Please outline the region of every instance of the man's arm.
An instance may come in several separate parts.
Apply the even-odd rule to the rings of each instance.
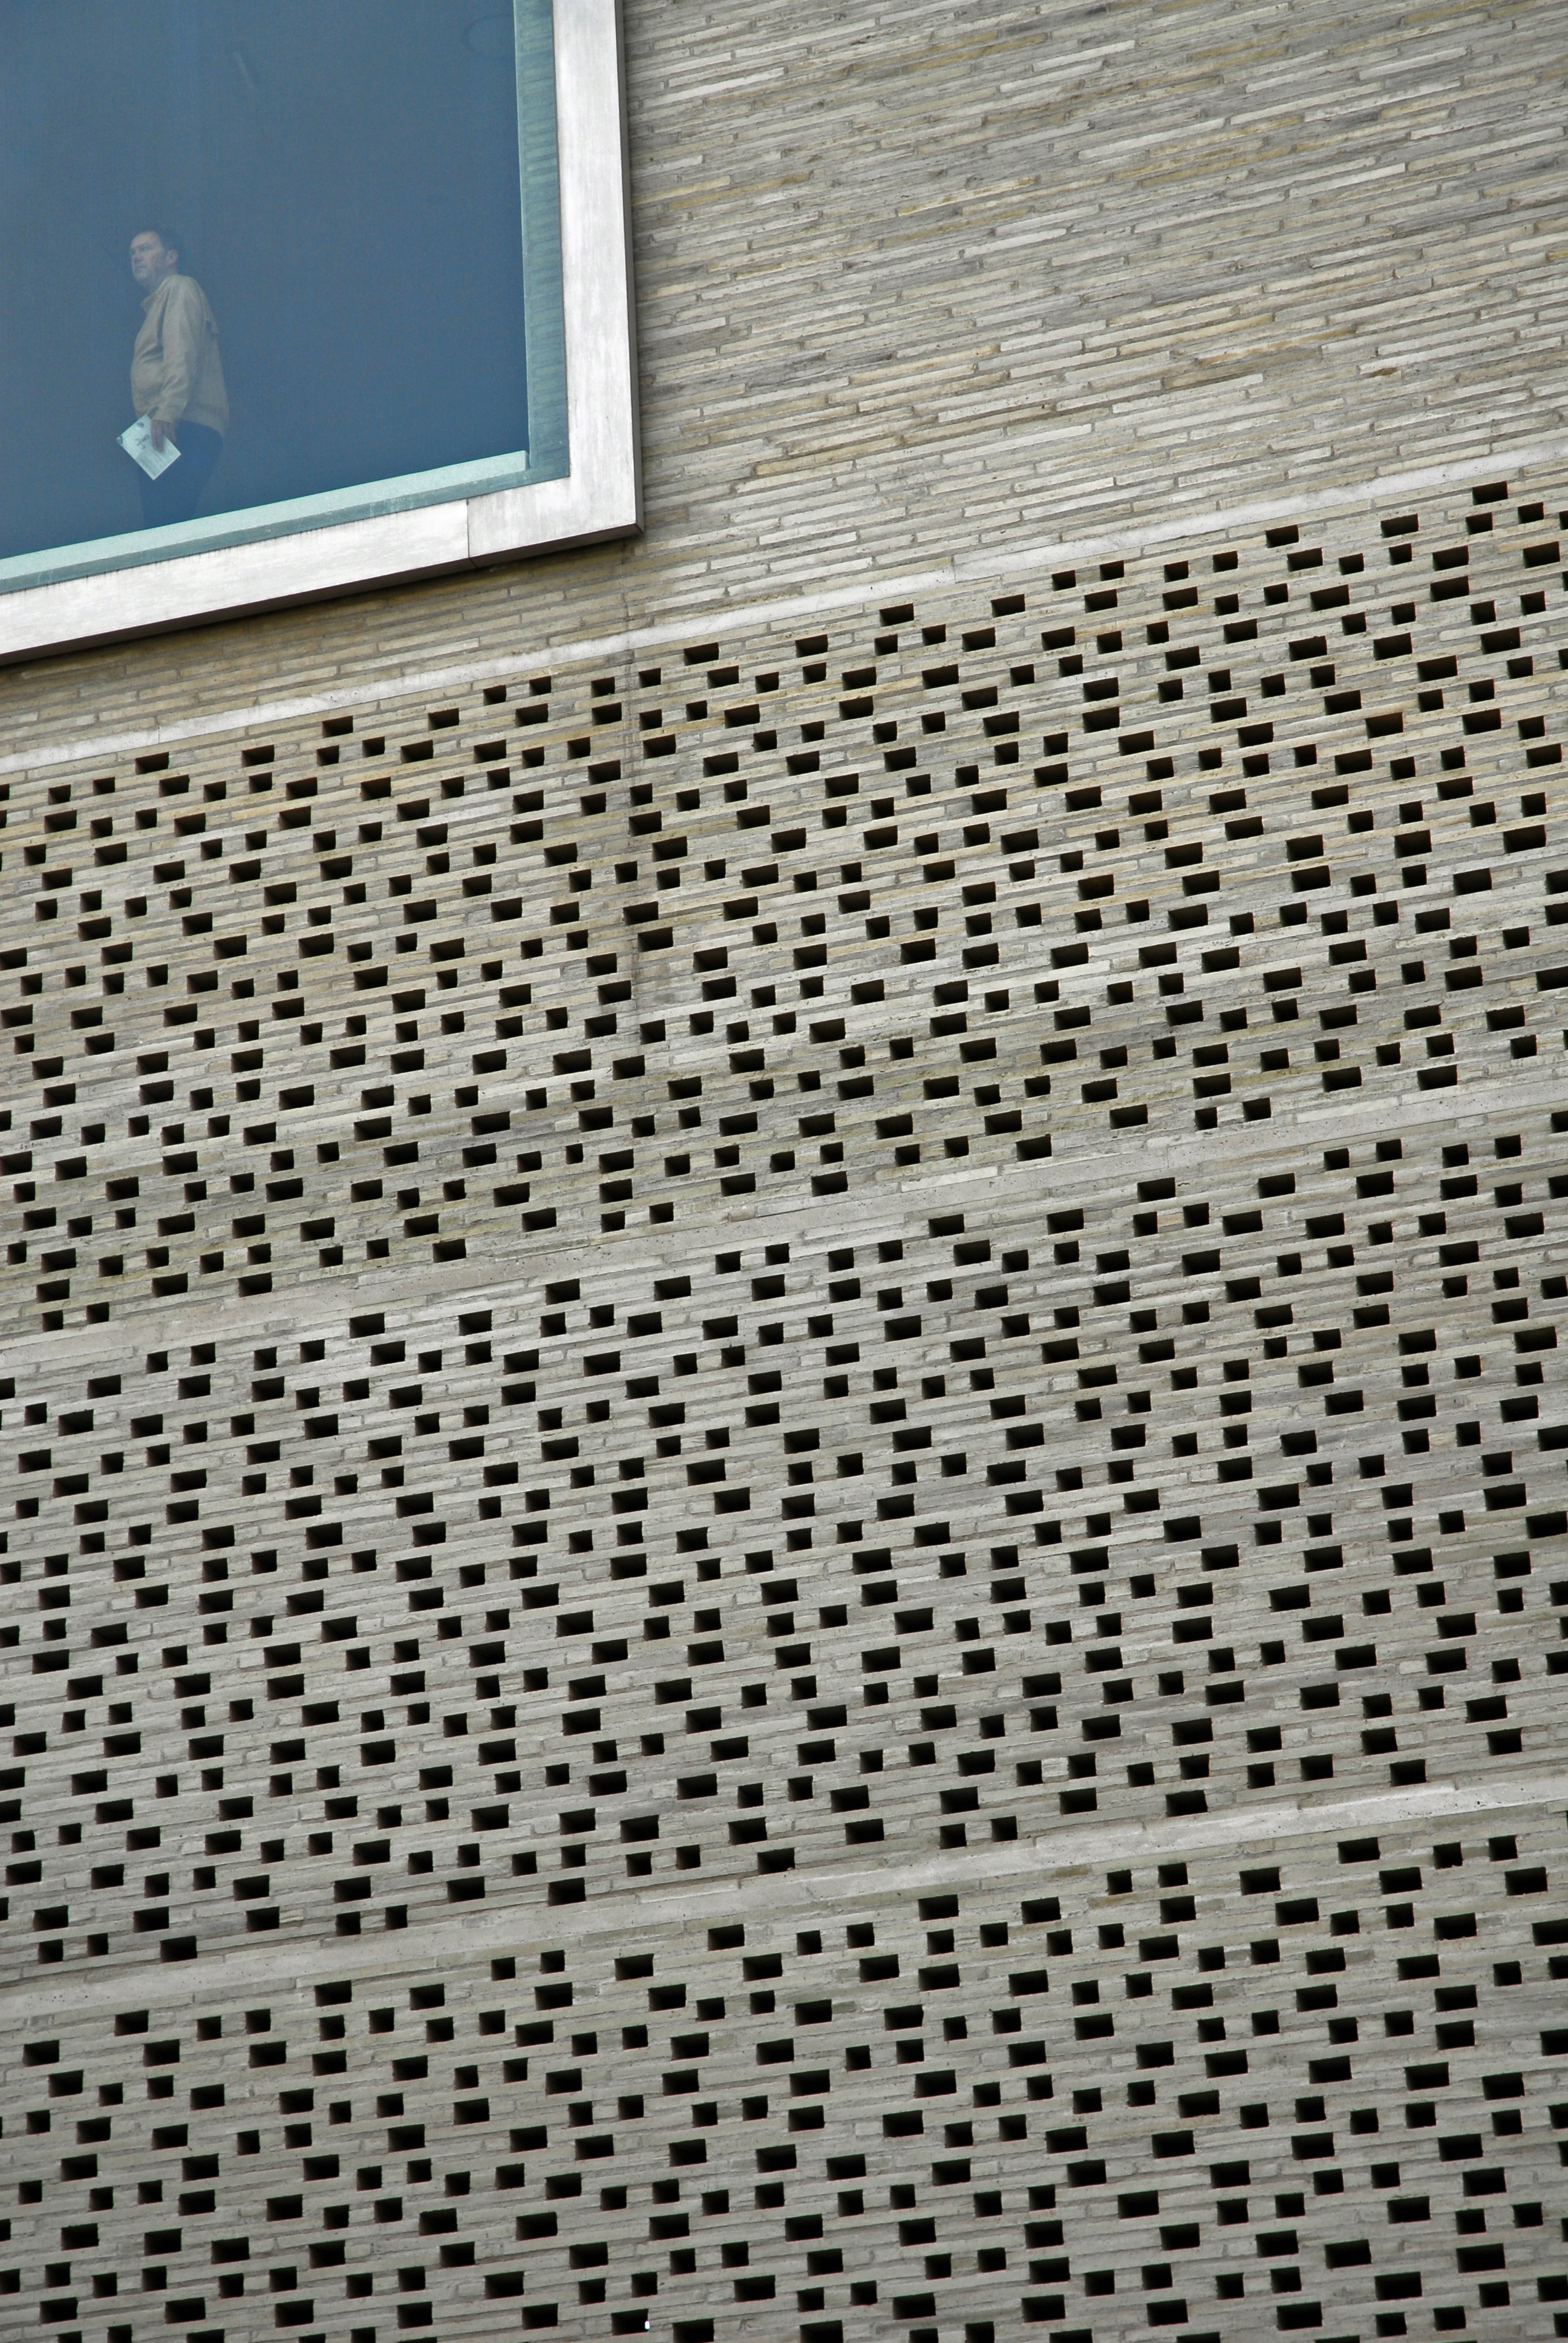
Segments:
[[[200,297],[189,280],[175,279],[169,286],[161,321],[163,375],[157,399],[148,418],[155,447],[161,448],[166,437],[171,437],[187,406],[197,354],[200,327]]]

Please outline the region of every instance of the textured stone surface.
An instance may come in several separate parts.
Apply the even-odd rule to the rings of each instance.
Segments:
[[[1558,2138],[1563,2117],[1564,1236],[1563,466],[1469,456],[1555,430],[1544,14],[1243,11],[1033,15],[631,19],[651,524],[645,546],[9,675],[0,951],[8,1222],[0,1469],[5,1474],[4,2323],[92,2342],[513,2334],[949,2338],[1553,2334],[1568,2311]]]
[[[841,617],[824,633],[716,636],[635,669],[519,672],[458,703],[338,715],[11,787],[5,1014],[36,1108],[14,1107],[10,1583],[18,1587],[7,1974],[23,2056],[7,2157],[87,2262],[15,2264],[54,2324],[79,2318],[150,2218],[176,2326],[387,2323],[695,2332],[1128,2331],[1126,2305],[1191,2334],[1251,2334],[1271,2310],[1357,2332],[1405,2299],[1519,2330],[1560,2282],[1551,2196],[1561,1805],[1552,1623],[1565,1523],[1557,1375],[1561,880],[1553,863],[1563,577],[1550,486],[1492,480],[1316,531],[1294,523]]]

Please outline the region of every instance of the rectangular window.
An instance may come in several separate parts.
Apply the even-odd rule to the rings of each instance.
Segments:
[[[638,522],[618,62],[610,0],[4,0],[0,10],[0,176],[12,218],[29,226],[0,247],[0,294],[9,323],[0,407],[0,658],[631,529]]]

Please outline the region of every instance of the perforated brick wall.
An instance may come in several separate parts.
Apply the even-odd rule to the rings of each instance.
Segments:
[[[1567,1919],[1559,1687],[1568,1604],[1568,1413],[1560,1388],[1568,866],[1560,840],[1568,488],[1543,473],[1189,541],[617,658],[530,651],[457,699],[390,698],[10,780],[0,950],[6,1087],[5,1906],[6,2326],[95,2343],[510,2335],[984,2338],[1553,2333],[1568,2314],[1560,2167]]]

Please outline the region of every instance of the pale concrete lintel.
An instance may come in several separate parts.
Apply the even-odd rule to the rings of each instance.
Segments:
[[[191,2004],[248,1988],[303,1990],[317,1981],[351,1974],[366,1988],[381,1974],[454,1973],[461,1964],[605,1938],[616,1945],[666,1943],[670,1959],[702,1929],[742,1918],[748,1926],[859,1912],[934,1893],[1033,1895],[1093,1870],[1229,1849],[1241,1858],[1263,1856],[1295,1840],[1362,1836],[1385,1830],[1563,1806],[1568,1801],[1568,1775],[1544,1772],[1480,1785],[1430,1785],[1343,1801],[1267,1806],[1101,1826],[1068,1822],[999,1850],[968,1850],[911,1865],[839,1870],[832,1866],[689,1886],[641,1888],[628,1883],[578,1905],[557,1907],[522,1899],[369,1940],[319,1937],[210,1953],[193,1962],[118,1964],[99,1978],[75,1968],[54,1986],[31,1985],[0,1992],[0,2030],[63,2024],[75,2014],[120,2009],[132,2002]],[[1218,1932],[1239,1943],[1244,1916],[1239,1909]]]
[[[503,657],[372,679],[317,693],[264,701],[185,722],[35,746],[0,758],[0,773],[33,772],[188,745],[359,708],[437,697],[518,673],[524,666],[600,663],[714,634],[723,637],[820,618],[838,611],[1009,581],[1063,566],[1157,551],[1198,536],[1222,536],[1292,520],[1369,513],[1378,507],[1485,478],[1503,467],[1514,475],[1568,462],[1568,438],[1512,446],[1501,444],[1453,462],[1375,476],[1358,485],[1301,489],[1298,493],[1219,508],[1181,508],[1170,519],[1003,552],[980,550],[919,571],[858,580],[826,591],[689,610],[677,622],[538,646]]]
[[[452,1308],[480,1297],[502,1311],[517,1297],[535,1301],[558,1265],[565,1230],[541,1232],[522,1271],[503,1276],[501,1263],[481,1257],[422,1275],[415,1300],[407,1270],[300,1283],[294,1309],[288,1289],[258,1298],[253,1317],[240,1314],[235,1299],[186,1300],[180,1312],[181,1341],[228,1342],[328,1330],[377,1309],[391,1312],[398,1326],[449,1317]],[[1103,1151],[1089,1147],[1038,1163],[980,1166],[932,1179],[867,1183],[858,1197],[857,1243],[903,1233],[927,1197],[939,1194],[943,1213],[982,1206],[995,1221],[1024,1210],[1099,1202],[1106,1192]],[[49,1335],[18,1332],[7,1340],[6,1357],[15,1374],[48,1377],[116,1355],[132,1329],[167,1312],[151,1298],[106,1324]],[[1504,1108],[1512,1122],[1532,1109],[1543,1113],[1558,1093],[1549,1077],[1524,1087],[1503,1077],[1456,1098],[1452,1091],[1422,1095],[1421,1103],[1401,1106],[1398,1128],[1432,1122],[1452,1131],[1496,1130]],[[789,1201],[759,1210],[754,1200],[710,1213],[703,1223],[715,1232],[756,1229],[815,1251],[828,1244],[820,1199],[803,1204],[792,1186]],[[662,1237],[591,1232],[594,1252],[616,1283],[668,1271],[689,1254],[689,1228],[672,1223]],[[1141,1130],[1129,1134],[1143,1172],[1212,1172],[1213,1133],[1165,1137]],[[1225,1127],[1228,1154],[1262,1165],[1292,1153],[1296,1124],[1281,1120]],[[1366,1136],[1366,1111],[1351,1107],[1301,1118],[1311,1123],[1312,1141]]]

